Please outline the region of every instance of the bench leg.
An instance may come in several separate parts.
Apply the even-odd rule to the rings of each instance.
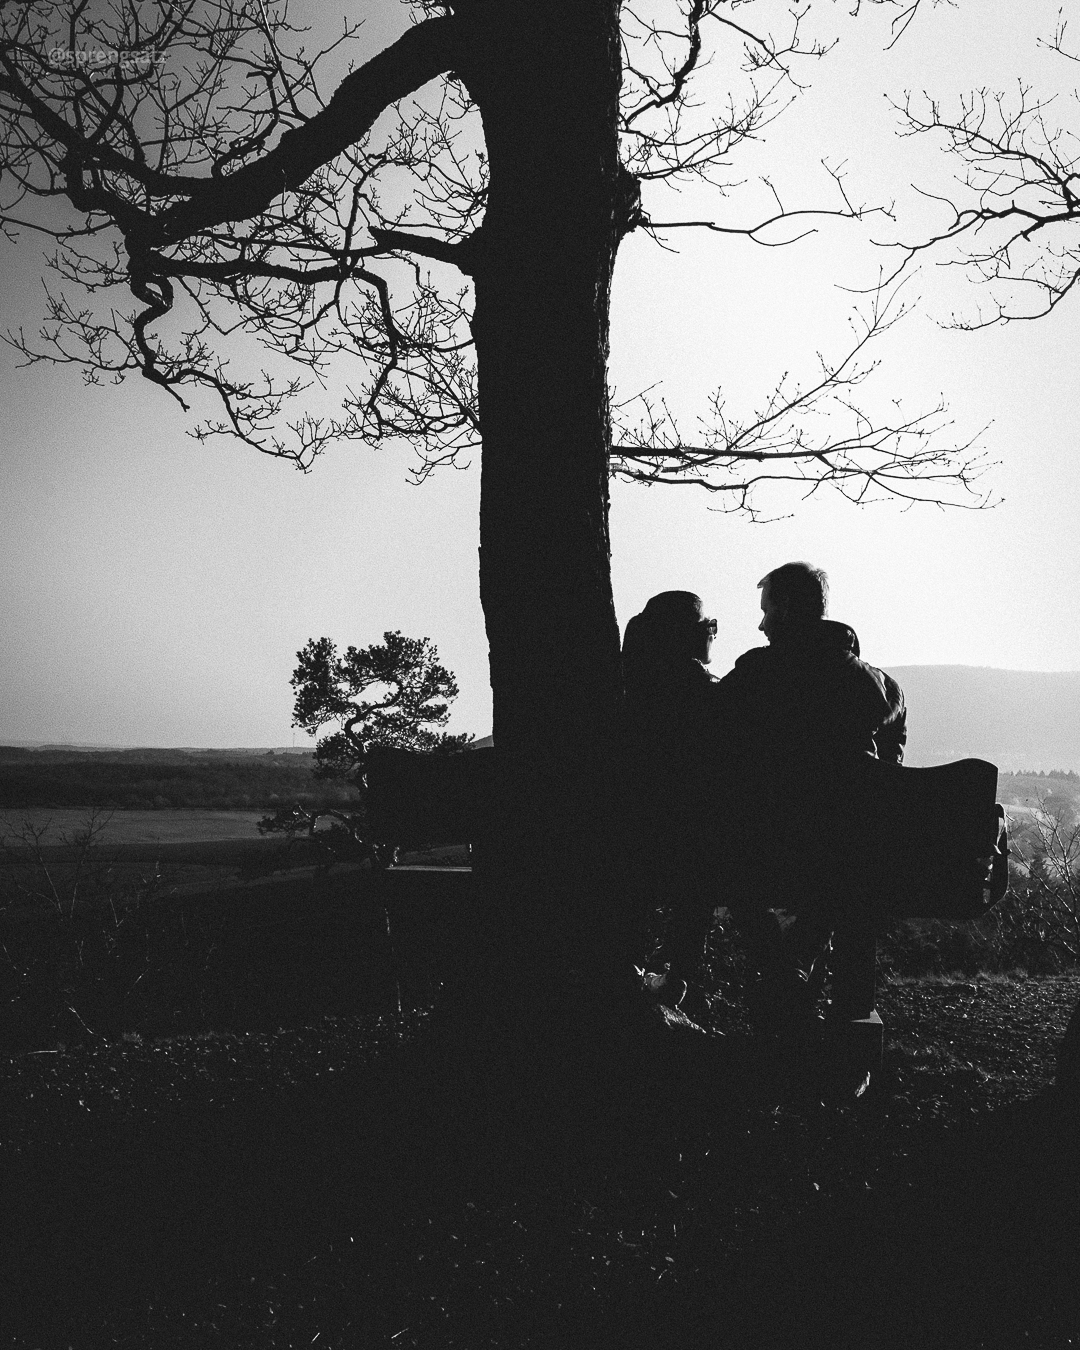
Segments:
[[[876,935],[869,925],[847,923],[838,928],[833,941],[832,996],[828,1019],[831,1037],[842,1042],[844,1057],[869,1070],[882,1067],[884,1028],[876,1007]]]
[[[849,922],[837,927],[833,941],[831,1016],[845,1020],[867,1019],[875,1011],[876,997],[876,935],[872,926]]]

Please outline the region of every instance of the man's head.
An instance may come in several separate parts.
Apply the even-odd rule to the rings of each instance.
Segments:
[[[771,571],[760,581],[762,618],[759,629],[771,641],[789,631],[811,624],[825,617],[828,603],[828,578],[824,571],[805,562],[791,562]]]

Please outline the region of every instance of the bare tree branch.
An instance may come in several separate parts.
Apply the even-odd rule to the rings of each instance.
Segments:
[[[320,92],[320,59],[355,38],[356,26],[310,57],[286,4],[252,0],[121,0],[93,17],[84,5],[31,3],[0,9],[0,230],[33,229],[57,240],[51,265],[67,287],[80,287],[95,303],[87,306],[50,289],[41,333],[9,335],[26,359],[78,365],[90,382],[139,374],[198,412],[197,437],[226,435],[306,469],[332,441],[409,442],[416,452],[418,481],[442,465],[461,466],[481,442],[468,279],[483,263],[487,165],[478,113],[453,69],[468,62],[452,7],[432,1],[398,40],[337,81],[329,99]],[[826,166],[840,195],[835,208],[788,207],[768,181],[777,209],[747,227],[710,220],[652,220],[636,204],[639,185],[702,178],[726,187],[730,155],[761,133],[797,92],[793,63],[825,54],[824,44],[803,37],[804,10],[794,11],[781,36],[738,23],[725,0],[663,0],[663,6],[635,0],[624,8],[623,144],[628,207],[619,229],[647,226],[655,236],[686,227],[744,236],[771,247],[805,237],[804,222],[831,217],[858,221],[876,209],[849,200],[840,170]],[[617,472],[638,481],[692,481],[746,503],[749,495],[715,476],[721,465],[776,460],[776,475],[854,485],[858,455],[871,455],[876,484],[898,492],[917,472],[945,470],[925,449],[934,416],[873,424],[853,406],[854,362],[884,322],[879,314],[845,361],[823,366],[821,380],[806,388],[783,388],[746,424],[729,422],[716,401],[712,428],[701,445],[684,444],[666,413],[647,408],[642,428],[622,435],[612,461]],[[693,78],[720,55],[743,81],[719,110],[695,103]],[[794,427],[794,419],[820,416],[827,396],[854,424],[841,437],[821,441]],[[344,372],[349,386],[332,416],[312,411],[311,393],[328,385],[332,369]],[[266,352],[263,366],[238,374],[243,337]],[[136,301],[118,305],[108,293],[118,287]],[[74,60],[91,49],[106,53],[101,61]],[[887,445],[897,449],[895,474],[888,473]],[[923,437],[918,455],[897,450]]]
[[[423,449],[420,475],[476,442],[473,378],[466,370],[467,312],[452,294],[444,299],[414,268],[390,259],[386,269],[372,270],[372,259],[407,249],[438,260],[466,263],[486,188],[484,157],[458,147],[471,110],[459,87],[445,81],[438,100],[403,110],[376,143],[367,134],[384,107],[447,68],[455,53],[451,18],[427,19],[344,79],[328,103],[318,93],[313,60],[289,54],[287,9],[235,0],[190,0],[180,11],[161,2],[152,7],[161,22],[135,26],[152,6],[117,5],[111,27],[73,6],[62,36],[52,6],[29,6],[0,20],[0,116],[10,128],[0,165],[0,221],[10,233],[24,226],[28,201],[64,197],[84,213],[85,225],[54,224],[56,213],[31,223],[59,241],[52,263],[64,280],[92,292],[123,285],[141,308],[98,318],[53,294],[37,347],[22,332],[13,338],[26,357],[82,364],[88,380],[139,373],[188,405],[183,385],[212,393],[222,411],[196,426],[195,435],[227,434],[305,467],[332,437],[411,435]],[[323,379],[328,359],[348,351],[366,370],[336,420],[302,414],[278,430],[290,402]],[[305,367],[311,379],[263,371],[258,378],[232,376],[211,344],[240,328],[255,334],[276,357]],[[401,212],[382,207],[379,181],[403,175],[416,179],[417,223],[446,232],[443,240],[400,229]],[[111,63],[57,62],[55,54],[109,51]],[[142,65],[130,79],[122,71],[137,56]]]
[[[384,251],[411,253],[454,265],[464,272],[470,273],[473,265],[471,257],[476,247],[469,248],[479,236],[479,232],[459,242],[421,236],[409,232],[371,227],[370,232],[379,250]]]
[[[204,187],[196,198],[169,208],[158,221],[157,240],[175,240],[223,223],[249,219],[265,209],[281,192],[295,189],[336,156],[363,139],[381,112],[451,68],[455,61],[454,24],[451,18],[436,18],[412,27],[396,42],[344,79],[325,109],[284,134],[274,150],[216,183]]]
[[[944,259],[944,265],[964,267],[989,287],[975,318],[955,317],[952,324],[961,329],[976,329],[1011,320],[1039,318],[1053,310],[1078,284],[1080,269],[1080,137],[1048,120],[1050,102],[1036,100],[1022,83],[1013,98],[983,89],[961,99],[955,114],[948,115],[937,100],[908,98],[902,109],[909,135],[933,135],[943,140],[946,151],[961,162],[958,177],[964,196],[958,203],[924,193],[945,206],[951,217],[944,227],[918,243],[904,246],[899,272],[919,256],[955,243],[962,251]]]
[[[820,374],[808,383],[793,382],[785,375],[762,408],[745,420],[729,416],[721,389],[710,397],[710,417],[700,419],[696,437],[684,437],[670,408],[647,391],[620,405],[613,454],[613,475],[628,481],[694,485],[719,498],[721,511],[743,511],[755,519],[763,518],[754,500],[760,487],[787,482],[804,486],[806,497],[829,485],[857,504],[885,496],[905,501],[983,507],[990,502],[974,485],[987,466],[972,437],[962,444],[945,445],[941,439],[948,426],[944,404],[910,415],[894,402],[889,416],[876,420],[853,401],[853,390],[870,376],[878,364],[867,350],[906,313],[894,296],[878,293],[868,313],[855,319],[852,345],[838,361],[819,357]]]
[[[868,3],[889,5],[901,11],[890,25],[892,36],[886,48],[887,51],[897,44],[917,16],[925,0],[867,0]],[[856,0],[851,14],[858,16],[863,0]],[[934,4],[944,3],[954,7],[956,0],[930,0]]]
[[[668,28],[643,3],[623,6],[624,64],[622,123],[625,165],[642,181],[673,182],[698,177],[722,186],[730,154],[743,142],[757,138],[790,102],[798,87],[790,63],[797,57],[821,57],[828,48],[817,42],[804,43],[800,32],[804,11],[792,10],[787,38],[753,32],[722,12],[727,8],[725,0],[680,0],[676,7],[678,27]],[[730,95],[724,112],[699,119],[694,115],[698,105],[690,95],[690,78],[707,63],[702,26],[710,19],[725,37],[734,33],[740,48],[747,92],[741,101]],[[767,78],[763,85],[757,78],[763,71]]]
[[[892,218],[891,207],[856,205],[849,198],[843,181],[842,168],[833,168],[823,161],[823,166],[836,185],[842,205],[832,208],[799,208],[790,210],[785,207],[773,183],[769,179],[763,180],[774,198],[777,208],[775,212],[752,226],[722,225],[712,221],[675,221],[659,222],[649,218],[646,228],[655,235],[671,229],[700,228],[722,234],[744,236],[765,247],[784,247],[817,232],[814,226],[787,238],[769,239],[760,237],[774,226],[807,217],[817,218],[826,217],[860,221],[873,214],[882,214]]]
[[[127,191],[116,186],[101,200],[145,229],[147,246],[159,246],[227,222],[241,221],[259,214],[278,196],[301,186],[317,170],[363,138],[383,111],[453,66],[455,56],[452,20],[444,18],[413,26],[397,41],[345,78],[325,108],[285,131],[274,149],[226,175],[221,172],[227,162],[260,147],[265,135],[255,136],[214,160],[209,177],[164,173],[147,165],[139,141],[123,154],[110,134],[116,121],[116,107],[88,134],[61,116],[22,74],[19,57],[27,55],[21,44],[0,44],[0,90],[18,110],[30,114],[43,132],[63,150],[70,179],[69,191],[89,192],[82,179],[103,171],[130,181]],[[135,184],[163,198],[182,198],[152,215],[135,207],[129,196]],[[282,64],[264,17],[262,23],[278,69]],[[124,83],[117,80],[117,106],[124,92]]]

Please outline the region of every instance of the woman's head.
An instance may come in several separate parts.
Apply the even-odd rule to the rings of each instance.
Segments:
[[[711,643],[716,633],[716,620],[704,618],[702,602],[696,594],[685,591],[667,591],[652,597],[641,613],[630,620],[625,631],[623,650],[624,669],[630,680],[684,659],[693,659],[706,663],[710,660]]]

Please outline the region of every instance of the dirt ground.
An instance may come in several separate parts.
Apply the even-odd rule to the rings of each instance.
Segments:
[[[886,1065],[865,1094],[822,1099],[820,1076],[767,1062],[736,1030],[715,1042],[712,1079],[682,1092],[678,1079],[592,1119],[582,1096],[578,1127],[555,1139],[549,1124],[574,1112],[527,1094],[513,1127],[449,1110],[422,1055],[428,1014],[325,1019],[268,1031],[59,1047],[0,1063],[0,1149],[6,1198],[0,1292],[19,1346],[171,1346],[606,1347],[1057,1347],[1080,1343],[1080,1194],[1077,1114],[1051,1094],[1056,1046],[1080,989],[1080,976],[1038,980],[924,980],[887,983],[879,1003],[887,1029]],[[619,1117],[607,1139],[597,1123]]]

